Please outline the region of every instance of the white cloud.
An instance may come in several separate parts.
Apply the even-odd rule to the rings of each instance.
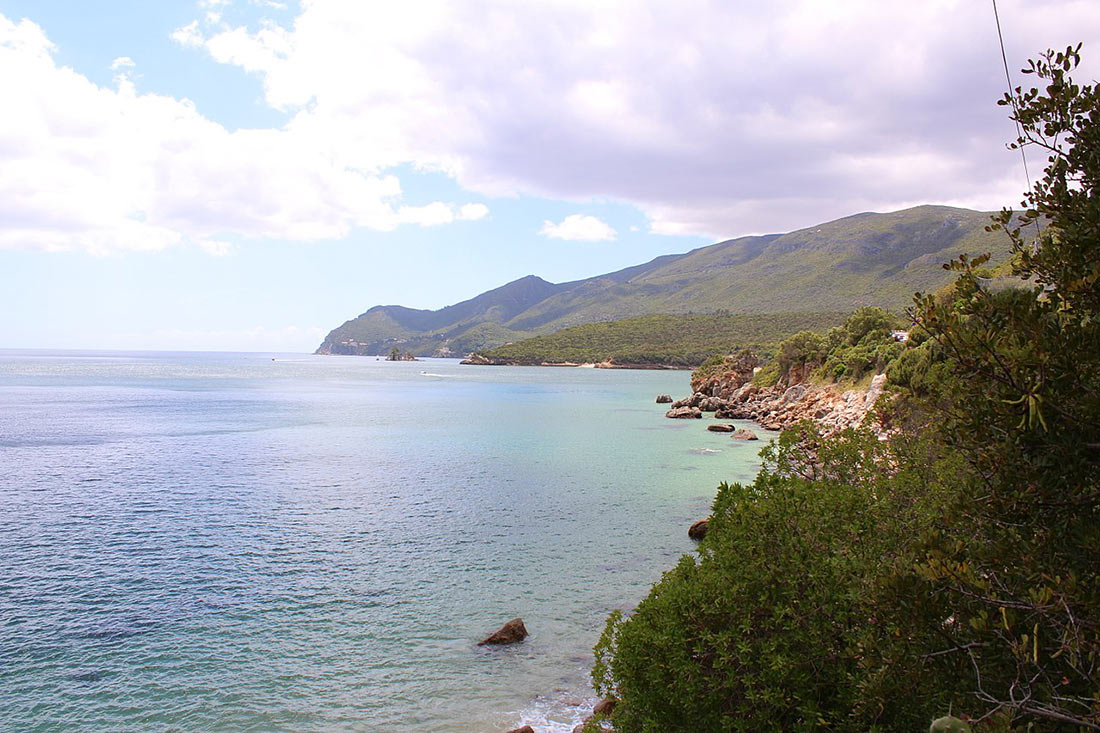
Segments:
[[[424,206],[401,206],[397,213],[398,220],[402,223],[412,223],[424,226],[434,226],[451,223],[455,221],[471,221],[481,219],[489,213],[488,207],[479,203],[466,204],[458,208],[452,205],[439,202],[434,202]]]
[[[320,135],[309,125],[292,124],[283,129],[241,129],[232,131],[202,116],[188,100],[138,92],[127,74],[133,62],[123,56],[115,61],[116,88],[104,88],[53,60],[54,47],[39,26],[27,20],[15,23],[0,15],[0,69],[20,69],[18,74],[0,74],[0,96],[6,108],[0,122],[0,249],[85,250],[98,254],[122,250],[154,250],[190,240],[216,255],[229,251],[218,243],[224,235],[306,241],[342,238],[358,227],[387,231],[407,222],[429,225],[456,220],[455,204],[437,202],[409,213],[400,204],[400,181],[365,158],[347,159],[340,150],[340,140]],[[202,42],[198,26],[194,24],[176,33],[184,43]]]
[[[717,235],[780,230],[850,213],[858,207],[886,209],[911,201],[967,200],[992,209],[1002,205],[1000,181],[1015,173],[1019,162],[1002,144],[1014,131],[995,101],[1004,90],[992,14],[988,5],[952,0],[902,5],[874,0],[778,0],[773,3],[638,0],[456,3],[443,0],[383,4],[332,0],[304,3],[292,24],[249,29],[212,27],[202,42],[213,58],[261,75],[269,105],[298,112],[290,129],[318,139],[336,140],[351,166],[368,169],[406,163],[446,171],[465,187],[488,195],[534,194],[587,202],[596,196],[631,202],[644,209],[655,231]],[[1044,48],[1084,40],[1086,48],[1100,48],[1100,16],[1080,0],[1001,0],[1012,66]],[[1088,55],[1083,79],[1095,75],[1098,60]]]
[[[610,241],[616,238],[616,231],[603,221],[591,215],[572,214],[566,217],[562,222],[556,224],[546,220],[539,234],[550,238],[574,241]]]
[[[0,248],[85,249],[96,253],[255,237],[307,241],[344,237],[359,227],[386,231],[403,224],[431,226],[486,217],[484,204],[404,205],[395,165],[445,172],[467,189],[485,195],[529,194],[586,202],[596,197],[633,203],[644,211],[654,232],[719,236],[790,229],[862,210],[884,210],[915,202],[965,202],[988,209],[1016,202],[1023,184],[1017,156],[1002,146],[1015,131],[995,102],[1004,82],[989,7],[957,0],[900,5],[872,0],[780,0],[768,4],[641,0],[454,3],[438,0],[421,3],[303,2],[292,22],[232,28],[220,14],[228,0],[200,0],[200,18],[172,33],[174,41],[261,77],[267,103],[293,115],[283,128],[228,130],[182,99],[138,92],[120,56],[114,88],[103,87],[55,61],[53,45],[37,24],[0,17],[0,68],[20,70],[0,76]],[[1088,80],[1100,69],[1100,15],[1080,0],[1001,1],[1012,66],[1043,47],[1085,41]]]
[[[224,241],[211,239],[207,239],[198,241],[198,247],[211,256],[216,257],[223,257],[232,253],[234,248],[232,243]]]
[[[123,56],[115,59],[114,60],[111,65],[111,70],[117,71],[121,69],[127,69],[135,67],[135,62],[129,57]]]
[[[475,221],[485,218],[489,213],[489,209],[485,204],[479,203],[470,203],[460,207],[457,218],[466,221]]]
[[[205,40],[200,30],[198,21],[193,21],[189,24],[177,29],[170,34],[171,39],[186,47],[201,47]]]

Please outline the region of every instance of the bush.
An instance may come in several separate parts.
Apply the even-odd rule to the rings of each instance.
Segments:
[[[841,440],[824,444],[811,427],[785,433],[779,445],[765,452],[769,463],[751,486],[721,484],[698,557],[686,556],[655,587],[628,620],[613,614],[598,647],[594,679],[601,694],[617,694],[622,700],[614,715],[616,729],[661,731],[804,730],[828,727],[869,729],[887,714],[891,724],[915,729],[926,725],[934,699],[912,699],[913,686],[901,692],[893,685],[900,677],[866,665],[867,649],[877,649],[875,639],[891,637],[891,628],[879,607],[881,589],[869,580],[913,560],[897,553],[928,521],[927,503],[918,499],[926,477],[911,474],[887,476],[878,467],[890,460],[886,446],[868,434],[847,433]],[[825,450],[825,470],[811,469],[806,445]]]

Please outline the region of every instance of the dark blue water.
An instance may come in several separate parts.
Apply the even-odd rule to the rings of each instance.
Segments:
[[[567,730],[586,713],[590,652],[610,608],[631,606],[680,554],[691,551],[686,525],[705,515],[718,481],[752,479],[759,444],[736,443],[694,421],[668,421],[653,396],[688,391],[686,372],[464,367],[451,360],[393,364],[368,358],[237,354],[58,354],[0,351],[0,730],[100,729],[369,730],[492,731],[531,722],[546,730]],[[515,615],[524,617],[532,636],[516,648],[479,649],[475,641]]]

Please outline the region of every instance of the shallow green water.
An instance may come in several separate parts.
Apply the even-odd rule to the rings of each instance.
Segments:
[[[687,372],[467,367],[441,360],[391,364],[369,358],[214,354],[56,354],[0,351],[0,606],[0,730],[150,729],[493,731],[531,722],[540,730],[568,730],[587,713],[589,652],[610,609],[632,606],[680,555],[693,549],[685,528],[706,513],[719,480],[751,480],[761,443],[739,443],[705,430],[705,421],[667,421],[654,395],[687,393]],[[479,638],[514,616],[523,617],[532,635],[520,646],[490,649],[476,647]]]

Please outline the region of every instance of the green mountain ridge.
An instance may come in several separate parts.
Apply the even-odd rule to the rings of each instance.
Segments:
[[[434,312],[390,305],[374,307],[330,332],[316,353],[375,355],[387,353],[394,345],[420,356],[459,356],[579,325],[657,314],[844,312],[869,304],[898,312],[910,304],[915,290],[934,290],[952,279],[940,265],[961,253],[994,252],[994,263],[1004,259],[1010,246],[1004,234],[985,231],[991,214],[959,208],[927,205],[890,213],[861,213],[789,233],[739,237],[579,281],[555,284],[531,275]]]

